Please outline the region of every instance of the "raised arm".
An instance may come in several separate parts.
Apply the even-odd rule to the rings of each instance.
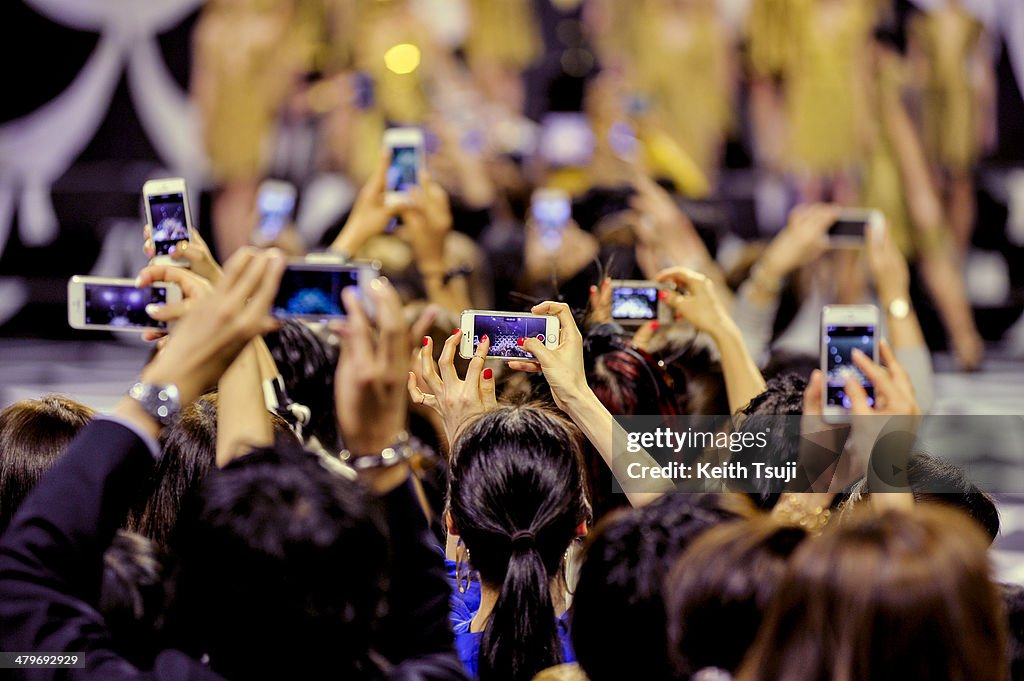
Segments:
[[[731,413],[736,412],[765,390],[766,384],[760,371],[747,349],[740,330],[719,300],[715,286],[709,278],[699,273],[683,268],[673,268],[662,272],[657,276],[658,281],[675,283],[677,291],[663,290],[661,295],[677,314],[688,321],[697,329],[708,334],[718,347]]]

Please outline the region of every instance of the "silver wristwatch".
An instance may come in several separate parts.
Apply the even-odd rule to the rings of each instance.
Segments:
[[[179,417],[181,412],[180,395],[177,386],[171,384],[161,385],[138,382],[131,387],[128,394],[132,399],[136,400],[145,412],[155,420],[165,426],[173,424]]]

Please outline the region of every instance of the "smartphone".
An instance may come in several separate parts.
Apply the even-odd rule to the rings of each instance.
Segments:
[[[106,330],[128,332],[140,332],[148,330],[167,330],[167,323],[151,319],[145,311],[146,306],[152,303],[167,304],[181,302],[182,294],[177,284],[159,282],[147,287],[137,288],[133,279],[106,278],[75,275],[67,282],[68,322],[72,328],[90,330]]]
[[[836,221],[829,227],[828,236],[830,245],[834,248],[855,248],[863,246],[866,238],[870,237],[869,230],[884,229],[884,217],[881,211],[872,209],[842,209]]]
[[[595,147],[595,135],[585,114],[577,112],[552,112],[543,116],[538,144],[538,150],[542,158],[554,167],[585,167],[591,162]]]
[[[173,259],[172,254],[177,242],[190,240],[192,225],[188,197],[184,178],[165,178],[146,181],[142,188],[147,220],[151,228],[151,237],[155,248],[154,262],[189,267],[188,261]]]
[[[272,241],[278,237],[285,227],[293,218],[297,195],[297,188],[291,183],[283,180],[267,179],[262,182],[259,188],[257,198],[257,210],[259,218],[257,229],[259,240],[265,242]]]
[[[273,316],[279,319],[294,319],[317,322],[326,322],[347,317],[341,296],[343,289],[355,287],[365,304],[369,303],[364,291],[377,274],[373,264],[345,262],[332,258],[308,257],[290,260],[285,269],[271,311]]]
[[[560,328],[558,320],[555,316],[513,312],[467,310],[462,313],[460,326],[463,336],[460,345],[460,356],[467,359],[472,358],[482,336],[488,336],[490,345],[487,356],[509,359],[532,359],[533,355],[523,350],[518,344],[518,338],[535,337],[551,349],[557,347]]]
[[[555,250],[561,246],[565,230],[571,219],[571,199],[568,193],[564,190],[549,188],[539,188],[533,194],[531,200],[531,215],[543,245],[550,250]]]
[[[611,282],[612,290],[611,315],[613,320],[624,326],[638,326],[649,321],[667,322],[671,320],[670,310],[659,298],[659,291],[666,287],[656,282],[644,280],[614,280]]]
[[[823,397],[823,416],[825,421],[833,423],[847,421],[850,404],[849,398],[845,393],[846,374],[851,370],[867,392],[869,405],[874,403],[874,392],[872,384],[853,362],[852,351],[858,349],[877,362],[878,358],[878,347],[877,338],[879,331],[880,311],[875,305],[825,305],[822,312],[821,333],[821,368],[827,380]]]
[[[419,184],[419,176],[425,162],[425,140],[423,131],[418,128],[406,127],[404,128],[390,128],[384,134],[383,143],[389,154],[389,164],[386,175],[386,187],[385,202],[391,206],[407,201],[407,191]]]

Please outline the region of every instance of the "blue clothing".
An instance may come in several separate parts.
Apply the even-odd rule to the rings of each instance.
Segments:
[[[456,653],[463,664],[468,674],[474,679],[478,677],[480,646],[483,632],[470,632],[470,625],[477,612],[473,610],[464,620],[460,614],[453,611],[452,616],[452,623],[454,628]],[[576,662],[575,654],[572,648],[567,614],[563,614],[557,621],[558,634],[562,649],[562,663]]]

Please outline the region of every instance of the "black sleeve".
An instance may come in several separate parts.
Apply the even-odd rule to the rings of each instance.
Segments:
[[[411,479],[382,498],[391,535],[392,549],[392,568],[388,599],[388,612],[382,624],[380,639],[375,648],[395,665],[389,678],[402,681],[427,680],[465,680],[467,676],[454,650],[454,639],[449,619],[449,602],[450,592],[442,556],[430,537],[427,523]]]
[[[102,681],[175,679],[213,681],[221,678],[197,662],[173,650],[161,654],[153,672],[142,672],[114,653],[109,631],[95,606],[101,581],[103,554],[126,515],[136,489],[146,478],[155,463],[147,446],[132,430],[113,421],[98,419],[86,427],[55,466],[30,493],[0,541],[0,650],[11,652],[64,652],[84,654],[86,668],[70,670],[40,669],[20,671],[20,678],[36,681],[67,679]]]

